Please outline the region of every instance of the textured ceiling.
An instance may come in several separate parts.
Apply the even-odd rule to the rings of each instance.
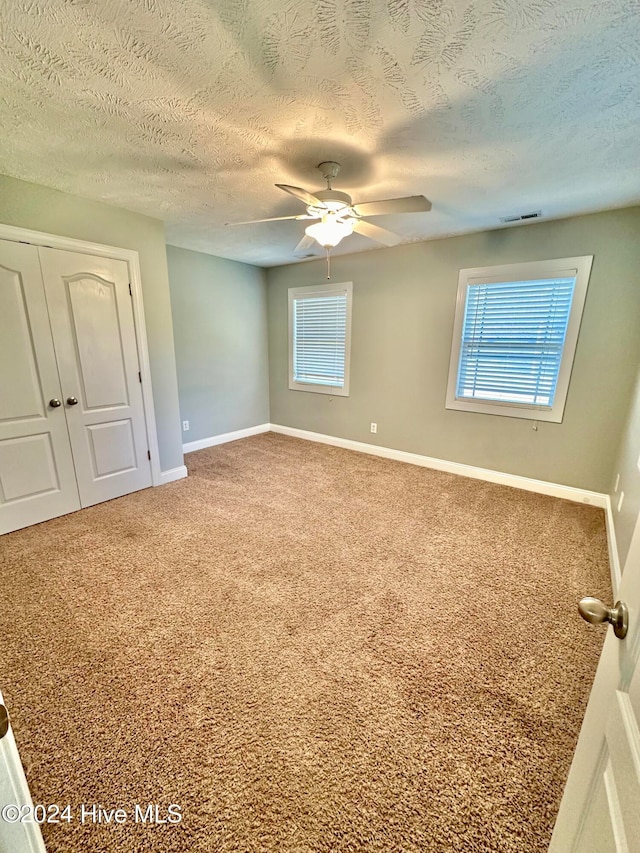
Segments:
[[[265,266],[290,262],[306,223],[294,221],[224,228],[226,222],[305,212],[303,204],[274,187],[276,181],[318,190],[324,183],[314,167],[322,160],[338,160],[343,168],[334,186],[361,201],[424,193],[434,204],[430,213],[375,217],[375,222],[401,234],[408,241],[500,226],[499,216],[541,209],[548,218],[640,202],[640,0],[257,0],[1,0],[0,169],[2,173],[161,218],[171,243]],[[336,253],[377,247],[363,236],[345,238]]]

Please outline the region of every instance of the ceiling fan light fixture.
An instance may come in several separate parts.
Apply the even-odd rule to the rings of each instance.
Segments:
[[[337,219],[335,215],[329,214],[322,217],[321,221],[305,228],[305,233],[314,239],[324,248],[328,250],[337,246],[343,238],[353,233],[354,225],[353,220],[349,219],[343,220]]]

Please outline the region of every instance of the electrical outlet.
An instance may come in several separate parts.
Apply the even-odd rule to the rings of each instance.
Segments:
[[[182,427],[184,432],[189,431],[190,427],[189,421],[188,420],[184,420],[182,424]]]
[[[370,429],[371,433],[377,433],[377,423],[373,423],[373,421],[370,426]]]
[[[621,491],[617,506],[617,511],[620,512],[623,504],[624,498],[624,491]]]

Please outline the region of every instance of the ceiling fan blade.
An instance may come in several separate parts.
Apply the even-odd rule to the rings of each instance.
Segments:
[[[305,235],[300,241],[294,250],[294,254],[306,253],[309,248],[313,245],[315,241],[313,237],[305,234]]]
[[[426,212],[430,211],[432,206],[430,201],[421,195],[407,197],[362,203],[353,205],[354,212],[359,216],[370,216],[388,214],[393,214],[415,212]]]
[[[307,206],[311,206],[325,208],[326,206],[322,201],[304,189],[288,185],[276,184],[275,186],[293,195],[300,200],[304,202]]]
[[[402,238],[388,230],[368,222],[358,220],[354,222],[353,229],[356,232],[373,240],[390,247],[398,244]]]
[[[277,217],[237,222],[226,222],[224,227],[230,226],[261,223],[266,222],[293,220],[314,219],[318,218],[307,214],[302,214],[300,215],[296,215]]]

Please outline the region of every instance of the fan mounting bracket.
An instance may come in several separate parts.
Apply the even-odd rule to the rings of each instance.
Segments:
[[[317,167],[324,179],[330,181],[336,178],[340,170],[340,164],[334,161],[322,161]]]

